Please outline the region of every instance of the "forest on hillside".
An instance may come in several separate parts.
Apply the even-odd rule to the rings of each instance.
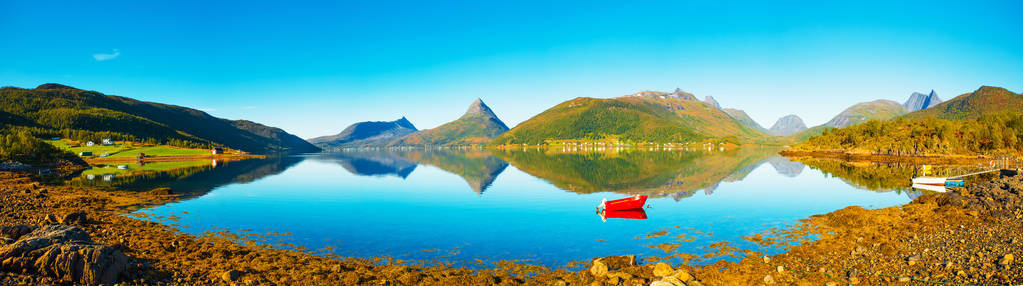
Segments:
[[[914,118],[901,117],[887,121],[874,120],[840,129],[827,129],[821,134],[792,147],[796,151],[836,151],[867,154],[908,156],[915,155],[949,155],[954,154],[967,155],[1018,154],[1023,150],[1023,112],[1003,112],[1002,113],[984,114],[974,119],[956,120],[939,119],[934,117]]]

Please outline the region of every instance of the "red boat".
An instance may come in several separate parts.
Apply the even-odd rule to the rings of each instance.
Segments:
[[[609,218],[634,219],[647,219],[647,214],[646,216],[645,210],[640,208],[640,209],[614,210],[606,210],[600,213],[601,218],[605,221]]]
[[[638,209],[642,209],[647,199],[647,195],[636,195],[636,196],[628,198],[619,199],[610,201],[605,200],[597,207],[601,209],[608,211],[621,210]]]

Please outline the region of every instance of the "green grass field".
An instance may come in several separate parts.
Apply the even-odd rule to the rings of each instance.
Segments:
[[[136,156],[140,153],[144,153],[148,156],[186,156],[211,155],[210,150],[204,149],[191,149],[166,146],[134,146],[126,144],[117,144],[109,146],[102,146],[98,145],[89,147],[90,146],[71,147],[71,142],[64,140],[46,140],[46,142],[64,150],[69,150],[77,155],[82,152],[92,152],[93,155],[86,158],[96,158],[105,153],[109,154],[108,158],[131,158]]]

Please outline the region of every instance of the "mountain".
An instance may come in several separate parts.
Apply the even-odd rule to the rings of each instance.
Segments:
[[[721,109],[721,107],[719,103],[711,96],[706,96],[704,102],[713,106],[716,108]]]
[[[769,158],[776,155],[780,148],[758,146],[756,147],[740,147],[722,152],[612,152],[556,152],[557,148],[539,152],[527,152],[504,150],[492,150],[494,155],[506,161],[521,171],[544,180],[562,189],[581,194],[601,192],[611,192],[623,194],[644,194],[659,197],[671,196],[678,199],[690,196],[697,190],[712,191],[720,181],[740,180]]]
[[[322,153],[310,158],[320,161],[335,163],[341,166],[352,174],[363,176],[395,176],[404,179],[408,177],[417,166],[417,163],[407,159],[397,153],[390,150],[361,150],[356,152],[338,152]]]
[[[393,146],[441,146],[485,144],[509,130],[509,129],[481,99],[476,99],[459,119],[442,125],[437,128],[419,131],[394,140],[388,145]]]
[[[629,96],[640,97],[649,97],[672,98],[686,100],[698,101],[698,99],[692,94],[684,91],[677,87],[673,92],[670,93],[657,91],[642,91],[635,93]]]
[[[490,186],[499,174],[503,172],[509,164],[501,159],[484,150],[471,150],[467,151],[444,149],[427,149],[425,150],[417,150],[402,154],[407,158],[418,163],[430,165],[459,176],[463,178],[472,190],[476,193],[482,195]]]
[[[496,145],[509,144],[544,144],[551,140],[618,140],[636,142],[655,142],[662,143],[696,141],[715,139],[720,139],[742,143],[761,143],[774,142],[774,138],[741,123],[719,109],[697,100],[692,95],[677,91],[671,94],[660,92],[645,91],[626,96],[607,99],[582,97],[563,102],[525,121],[492,142]]]
[[[880,120],[886,120],[908,113],[902,104],[889,100],[875,100],[875,101],[859,103],[848,108],[833,118],[823,126],[830,127],[841,128],[875,119]]]
[[[911,94],[911,95],[903,105],[903,106],[908,112],[912,112],[920,110],[927,109],[936,105],[942,102],[933,89],[931,91],[927,96],[921,93],[915,92]]]
[[[930,108],[910,113],[904,116],[910,118],[935,117],[942,119],[970,119],[979,117],[983,113],[992,113],[1005,111],[1016,112],[1023,110],[1023,96],[1000,87],[983,86],[973,92],[960,95],[950,100],[936,105]]]
[[[737,120],[741,123],[745,125],[753,128],[762,132],[767,132],[767,130],[760,125],[754,120],[746,113],[742,110],[729,108],[724,108],[723,111],[733,118]]]
[[[819,136],[813,137],[791,147],[791,152],[821,152],[863,155],[916,156],[981,155],[1014,154],[1023,150],[1023,142],[1014,134],[1023,134],[1023,96],[998,87],[983,86],[972,93],[964,94],[930,108],[909,113],[891,120],[875,121],[829,130]]]
[[[350,125],[337,135],[317,137],[308,140],[322,149],[332,149],[350,147],[355,147],[379,145],[384,145],[398,138],[418,131],[415,126],[404,117],[397,120],[388,122],[378,121],[373,121],[361,122]]]
[[[778,119],[774,125],[769,129],[768,128],[768,133],[777,136],[788,136],[808,129],[802,119],[796,115],[788,115]]]
[[[129,98],[104,94],[52,83],[41,85],[34,89],[10,87],[0,88],[0,110],[8,114],[2,125],[6,129],[15,128],[29,130],[36,136],[48,137],[54,136],[86,141],[107,138],[165,144],[184,147],[207,147],[222,146],[254,153],[298,153],[321,151],[317,147],[280,129],[242,120],[230,120],[214,117],[202,111],[179,106],[140,101]]]

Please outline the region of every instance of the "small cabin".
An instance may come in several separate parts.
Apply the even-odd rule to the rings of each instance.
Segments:
[[[95,143],[92,141],[88,141],[86,144],[86,146],[90,147],[95,146]]]
[[[222,148],[213,148],[212,147],[211,152],[213,155],[223,154],[224,152]]]
[[[91,156],[94,154],[91,152],[80,152],[79,155],[80,157]]]
[[[113,145],[114,143],[112,139],[108,138],[105,138],[101,140],[101,144],[105,146]]]

